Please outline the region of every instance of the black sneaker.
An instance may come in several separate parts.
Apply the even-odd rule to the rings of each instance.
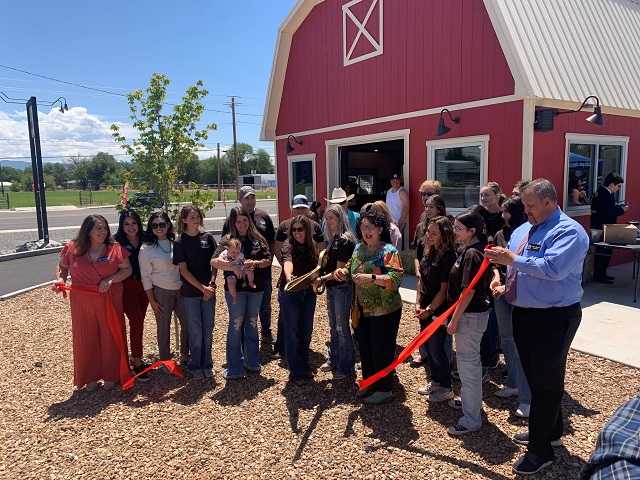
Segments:
[[[519,432],[514,435],[512,439],[514,443],[522,445],[529,445],[529,431],[522,431],[524,432]],[[561,437],[560,439],[551,440],[550,445],[553,447],[559,447],[563,445]]]
[[[270,331],[266,331],[262,333],[261,338],[263,344],[270,345],[274,343],[274,340],[271,332]]]
[[[144,364],[141,365],[133,367],[133,370],[136,375],[143,371],[143,370],[147,368],[148,365]],[[146,373],[137,377],[137,380],[141,382],[145,382],[149,381],[149,375],[150,374]]]
[[[514,464],[512,468],[515,473],[522,475],[533,475],[548,467],[553,464],[553,459],[544,459],[533,453],[527,452]]]

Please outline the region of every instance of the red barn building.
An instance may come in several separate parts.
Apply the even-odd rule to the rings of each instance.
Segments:
[[[562,208],[588,226],[590,198],[605,175],[614,170],[627,179],[619,198],[632,206],[625,219],[640,218],[640,4],[633,0],[299,0],[280,28],[263,120],[262,139],[275,141],[279,213],[286,219],[293,194],[304,193],[311,199],[323,199],[335,187],[357,182],[365,199],[383,198],[393,172],[401,173],[411,200],[411,229],[415,225],[423,208],[417,190],[424,179],[438,179],[443,185],[448,208],[453,212],[478,202],[479,186],[490,180],[499,182],[508,193],[515,181],[543,176],[553,181],[560,192]],[[603,112],[603,124],[585,121],[594,113],[595,98],[579,113],[569,113],[591,95],[597,96]],[[457,123],[447,114],[440,116],[445,107]]]

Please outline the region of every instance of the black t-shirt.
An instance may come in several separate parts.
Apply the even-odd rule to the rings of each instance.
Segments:
[[[327,252],[327,259],[325,273],[330,273],[336,270],[338,262],[346,263],[351,257],[355,248],[355,242],[341,236],[334,240]],[[334,280],[330,280],[326,282],[326,286],[335,286],[345,282],[338,282]]]
[[[288,240],[289,236],[289,232],[290,226],[292,219],[287,219],[280,223],[275,236],[275,240],[280,242],[284,242]],[[311,219],[309,219],[311,223],[312,234],[313,242],[320,243],[324,242],[324,236],[321,227],[318,223]]]
[[[493,213],[487,212],[485,217],[487,234],[488,237],[493,238],[498,231],[505,225],[504,219],[502,217],[502,211]]]
[[[127,241],[121,244],[129,253],[129,259],[132,269],[132,278],[139,281],[141,280],[141,275],[139,261],[139,254],[142,244],[141,240],[137,247],[136,247]]]
[[[214,238],[210,233],[205,232],[201,232],[194,237],[184,233],[174,242],[173,259],[175,265],[185,262],[189,271],[198,281],[204,285],[208,285],[212,279],[212,269],[210,263],[212,257],[217,248],[217,244]],[[181,276],[182,281],[181,294],[186,297],[202,297],[202,292],[188,282],[185,278]]]
[[[301,245],[296,242],[292,246],[288,241],[283,244],[282,252],[283,258],[283,266],[285,261],[291,261],[293,264],[293,276],[298,277],[307,273],[317,267],[317,258],[307,249],[305,245]],[[281,290],[284,289],[285,284],[287,283],[283,267],[279,282],[279,286]]]
[[[242,244],[241,251],[243,253],[245,260],[263,260],[270,257],[270,251],[257,240],[246,238],[240,240]],[[265,285],[268,278],[271,274],[271,266],[264,268],[258,268],[254,269],[254,281],[256,288],[249,288],[245,281],[241,281],[237,282],[237,291],[260,292],[264,291]],[[215,257],[219,256],[223,250],[227,248],[227,242],[231,237],[227,234],[221,241],[215,253]],[[233,272],[225,272],[225,280],[224,289],[228,290],[226,278],[228,273]]]
[[[273,243],[275,239],[275,231],[272,219],[267,212],[256,208],[250,216],[260,234],[265,238],[270,247]],[[229,234],[229,221],[227,217],[223,226],[222,233],[223,237]]]
[[[484,258],[483,250],[485,246],[481,243],[476,243],[461,250],[450,272],[447,296],[448,301],[452,303],[456,301],[465,287],[469,285],[477,272]],[[477,313],[486,311],[490,308],[491,302],[491,298],[489,286],[490,282],[490,270],[488,270],[476,285],[474,295],[465,312]]]
[[[449,281],[450,272],[456,260],[456,253],[450,250],[441,255],[436,254],[432,260],[425,257],[420,261],[420,266],[419,270],[420,276],[420,308],[427,308],[441,288],[441,283],[445,283]],[[445,312],[451,304],[446,297],[444,303],[434,311],[434,315],[439,315]]]

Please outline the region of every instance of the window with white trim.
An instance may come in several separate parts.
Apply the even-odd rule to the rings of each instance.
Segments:
[[[590,210],[590,205],[599,185],[603,183],[605,177],[610,173],[617,173],[624,178],[626,171],[626,161],[628,145],[628,137],[620,137],[574,134],[566,134],[566,140],[567,144],[566,149],[564,199],[565,208],[568,212],[589,214]],[[616,200],[621,203],[624,199],[624,183],[616,196]]]
[[[290,200],[296,195],[302,194],[306,196],[309,202],[315,200],[315,155],[297,155],[293,156],[289,156],[289,184]]]
[[[427,143],[428,171],[428,179],[437,180],[442,184],[442,195],[445,200],[447,208],[453,213],[459,212],[471,206],[479,203],[479,187],[487,182],[487,168],[489,135],[474,137],[466,137],[431,141]]]

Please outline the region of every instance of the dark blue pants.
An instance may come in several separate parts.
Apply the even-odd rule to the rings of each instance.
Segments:
[[[309,362],[309,350],[312,336],[316,299],[316,295],[309,288],[302,291],[282,294],[281,303],[283,318],[285,354],[291,378],[295,379],[311,373],[311,368]]]
[[[429,365],[432,380],[436,382],[443,388],[451,389],[451,362],[447,350],[449,336],[446,331],[446,327],[440,327],[434,333],[427,342],[423,345],[426,349]]]
[[[500,350],[499,343],[499,336],[497,318],[493,306],[490,311],[487,327],[483,335],[480,348],[481,360],[483,368],[493,367],[498,363]]]

